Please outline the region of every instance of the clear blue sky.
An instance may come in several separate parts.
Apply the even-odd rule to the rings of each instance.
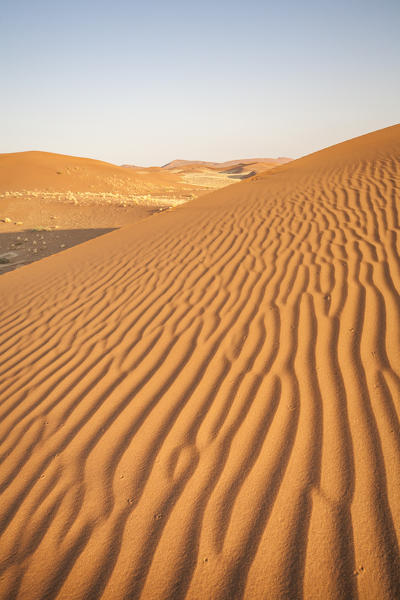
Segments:
[[[176,158],[219,160],[257,156],[300,156],[332,144],[400,121],[400,0],[335,0],[274,2],[257,0],[140,1],[110,0],[82,1],[4,0],[0,18],[0,153],[36,149],[97,158],[117,163],[162,164]]]

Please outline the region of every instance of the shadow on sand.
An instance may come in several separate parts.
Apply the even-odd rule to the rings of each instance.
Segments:
[[[18,231],[0,233],[0,274],[2,274],[41,259],[115,230],[117,228],[69,229],[53,229],[37,228]]]

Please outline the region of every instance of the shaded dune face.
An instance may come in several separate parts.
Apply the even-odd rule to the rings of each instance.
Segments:
[[[1,504],[0,598],[5,599],[241,599],[394,599],[400,597],[400,295],[400,126],[396,126],[330,148],[262,175],[2,276],[0,283],[1,320],[0,409]]]

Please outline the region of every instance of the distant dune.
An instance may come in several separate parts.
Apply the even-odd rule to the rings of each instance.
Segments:
[[[146,218],[154,211],[185,202],[197,196],[200,192],[188,184],[184,184],[176,174],[151,169],[135,172],[105,162],[84,158],[41,152],[37,151],[8,154],[0,154],[0,274],[27,264],[101,234],[108,230]]]
[[[283,164],[290,162],[292,159],[282,157],[277,159],[269,158],[240,159],[217,163],[219,162],[196,161],[177,159],[172,161],[161,167],[150,167],[152,172],[170,173],[179,178],[182,183],[186,183],[196,188],[217,189],[236,182],[253,176],[261,172],[269,170]],[[123,167],[133,170],[137,173],[143,172],[147,169],[133,165],[123,165]]]
[[[132,599],[249,600],[336,599],[394,600],[400,598],[400,128],[399,124],[307,156],[80,245],[0,277],[0,302],[2,308],[0,386],[1,491],[0,516],[0,599],[125,600]]]
[[[35,151],[7,154],[0,154],[0,198],[7,196],[58,199],[76,199],[86,203],[112,199],[140,205],[176,205],[192,199],[210,190],[226,186],[236,182],[237,177],[232,175],[229,171],[210,166],[193,168],[192,162],[183,169],[164,169],[160,167],[137,167],[117,166],[106,162],[85,158]]]
[[[148,183],[155,185],[167,185],[172,179],[166,173],[154,172],[137,173],[106,162],[90,159],[36,151],[7,154],[0,154],[0,191],[19,190],[31,190],[35,189],[52,191],[101,192],[122,192],[129,193]]]
[[[217,162],[195,161],[177,159],[161,167],[169,172],[179,174],[183,181],[199,185],[210,185],[210,187],[221,187],[237,180],[245,179],[253,176],[261,172],[269,170],[291,161],[291,159],[282,157],[277,159],[269,158],[239,159],[219,163]],[[215,181],[217,185],[213,184]]]
[[[262,163],[273,166],[289,162],[293,159],[283,157],[277,158],[260,158],[238,159],[222,162],[195,161],[178,159],[171,161],[161,168],[170,170],[190,167],[195,166],[199,166],[222,170],[239,165],[248,165]]]
[[[28,151],[18,153],[0,154],[0,192],[27,191],[37,190],[51,192],[86,192],[99,193],[116,192],[127,195],[137,192],[161,193],[163,189],[179,191],[184,186],[182,178],[178,174],[170,172],[176,169],[173,163],[180,164],[179,170],[193,170],[201,167],[214,171],[220,171],[228,174],[229,168],[248,166],[248,170],[258,163],[265,164],[265,169],[281,164],[288,159],[246,159],[238,161],[230,161],[226,163],[203,163],[188,161],[174,161],[163,168],[157,167],[137,167],[125,168],[129,165],[118,166],[105,162],[91,159],[37,151]],[[234,182],[225,177],[223,181],[223,186]]]

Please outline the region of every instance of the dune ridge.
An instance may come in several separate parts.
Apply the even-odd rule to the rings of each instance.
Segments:
[[[1,499],[0,599],[233,599],[352,598],[392,600],[400,596],[400,234],[399,211],[400,169],[400,126],[394,126],[325,150],[73,248],[3,276],[0,280],[1,324],[0,403]]]

